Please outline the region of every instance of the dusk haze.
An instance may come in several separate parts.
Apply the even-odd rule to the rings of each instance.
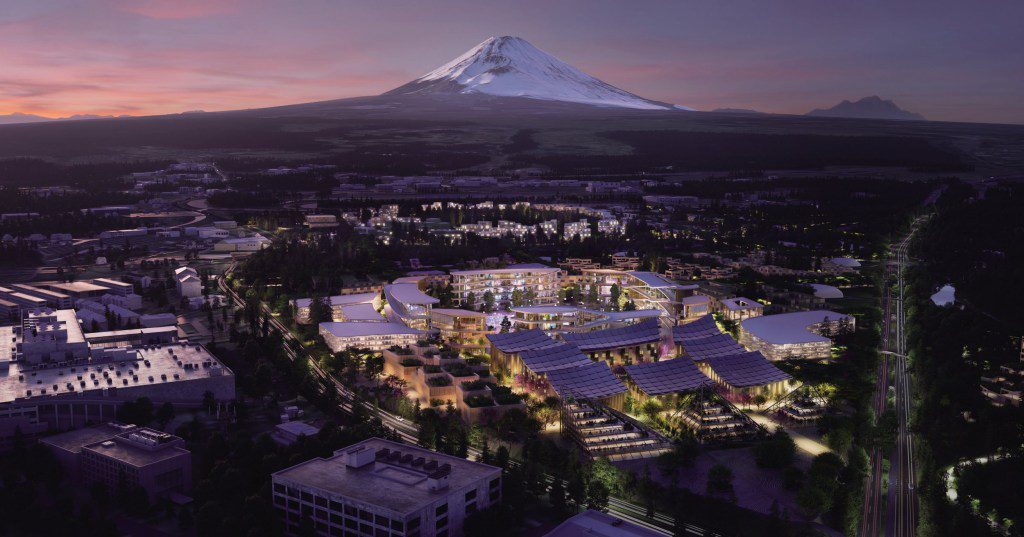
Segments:
[[[597,0],[534,1],[0,0],[0,536],[81,537],[1022,537],[1024,533],[1024,174],[1024,6],[1021,2]]]

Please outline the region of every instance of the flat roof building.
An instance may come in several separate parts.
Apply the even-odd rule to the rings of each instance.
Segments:
[[[740,323],[740,342],[749,349],[760,351],[771,360],[803,359],[822,359],[831,357],[831,336],[854,329],[854,317],[827,310],[816,310],[763,316],[746,319]]]
[[[720,302],[720,312],[724,318],[736,322],[752,317],[763,315],[764,311],[764,305],[757,301],[743,297],[724,298]]]
[[[116,490],[123,480],[128,487],[139,486],[148,494],[150,502],[173,493],[187,493],[192,487],[191,453],[183,447],[185,442],[179,437],[153,429],[112,423],[63,433],[42,439],[42,444],[50,449],[72,477],[87,485],[101,482],[111,491]]]
[[[414,344],[420,339],[426,336],[426,332],[409,327],[401,323],[389,322],[324,322],[319,324],[319,332],[330,349],[335,352],[350,348],[367,348],[378,353],[392,346],[406,346]]]
[[[430,537],[441,536],[462,536],[465,517],[501,502],[501,469],[414,446],[373,438],[336,451],[330,458],[316,458],[272,474],[273,502],[286,535],[297,535],[302,517],[309,517],[318,535],[389,535]]]

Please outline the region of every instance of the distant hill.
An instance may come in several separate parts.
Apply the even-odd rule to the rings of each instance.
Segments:
[[[761,115],[766,113],[750,109],[734,108],[717,108],[710,111],[713,113],[719,113],[742,114],[750,114]]]
[[[17,124],[62,121],[68,121],[111,118],[115,116],[106,116],[81,114],[60,118],[51,118],[32,114],[14,113],[9,114],[0,114],[0,125],[7,124]]]
[[[877,96],[869,96],[854,102],[846,100],[828,109],[817,109],[807,112],[806,116],[872,119],[905,120],[925,121],[924,117],[919,114],[902,109],[890,100],[884,100]]]

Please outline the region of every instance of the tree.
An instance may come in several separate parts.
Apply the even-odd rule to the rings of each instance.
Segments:
[[[591,481],[587,487],[587,508],[606,512],[610,496],[608,489],[602,481],[596,479]]]
[[[494,311],[495,307],[495,297],[493,291],[487,290],[483,295],[483,311],[489,313]]]
[[[175,410],[173,404],[169,402],[164,402],[159,408],[156,413],[155,417],[160,426],[161,429],[165,428],[169,422],[173,420],[175,416]]]
[[[510,331],[512,324],[508,317],[509,316],[504,316],[501,322],[501,328],[500,333],[507,333]]]
[[[621,293],[620,287],[616,284],[612,284],[610,288],[610,305],[613,311],[617,311],[619,309],[619,305]]]
[[[794,442],[790,436],[783,430],[779,427],[772,435],[769,439],[755,447],[754,454],[758,466],[766,468],[783,468],[791,464],[796,451],[796,447]]]
[[[465,299],[463,306],[466,309],[470,310],[474,310],[476,301],[476,295],[472,292],[468,292]]]
[[[716,464],[709,469],[706,489],[708,494],[712,496],[718,495],[722,495],[735,502],[735,493],[733,489],[733,473],[730,468],[721,464]]]

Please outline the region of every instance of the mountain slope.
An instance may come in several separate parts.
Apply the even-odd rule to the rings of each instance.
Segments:
[[[884,100],[877,96],[869,96],[854,102],[846,100],[828,109],[815,109],[805,115],[819,117],[831,117],[898,120],[915,120],[922,121],[926,119],[919,114],[902,109],[890,100]]]
[[[489,38],[457,58],[417,79],[383,94],[392,96],[438,94],[483,94],[502,97],[522,97],[542,100],[580,103],[598,106],[653,110],[686,109],[668,104],[646,99],[606,83],[538,49],[522,38],[503,36]]]
[[[9,124],[20,124],[59,121],[72,121],[92,119],[105,119],[115,117],[113,116],[106,116],[83,114],[77,114],[72,116],[57,118],[53,118],[31,114],[27,114],[15,112],[10,114],[0,114],[0,125]]]

